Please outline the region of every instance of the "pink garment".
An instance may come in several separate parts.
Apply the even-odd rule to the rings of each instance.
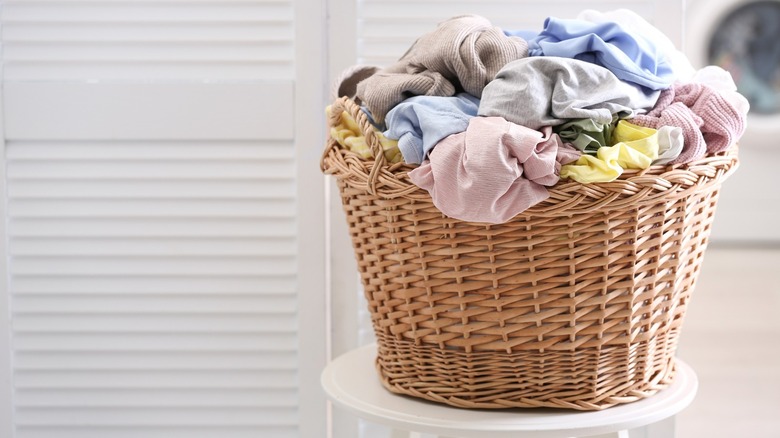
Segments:
[[[581,153],[574,148],[563,144],[559,136],[553,133],[551,127],[544,127],[541,132],[511,123],[500,117],[475,117],[470,120],[466,131],[448,136],[437,144],[425,162],[409,173],[409,177],[416,185],[429,191],[435,206],[448,216],[462,220],[474,222],[503,223],[549,196],[546,186],[551,186],[558,182],[561,164],[576,160]]]
[[[686,163],[701,158],[707,153],[713,153],[725,150],[738,140],[745,131],[745,116],[723,97],[718,91],[707,85],[696,83],[677,84],[662,92],[654,108],[645,115],[637,115],[629,121],[637,125],[657,129],[663,126],[681,127],[683,131],[684,145],[682,153],[671,163]]]

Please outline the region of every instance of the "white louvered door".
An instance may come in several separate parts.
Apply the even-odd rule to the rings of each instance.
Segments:
[[[303,76],[322,83],[318,56],[297,62],[303,44],[320,41],[318,8],[310,12],[289,0],[109,0],[5,0],[2,4],[4,183],[6,285],[0,298],[0,350],[0,438],[271,438],[318,437],[325,420],[321,395],[311,385],[324,358],[324,348],[301,348],[324,345],[324,264],[321,184],[315,156],[321,146],[299,144],[321,138],[321,119],[311,119],[312,129],[299,134],[294,126],[322,113],[322,93],[301,94],[309,85],[297,85]],[[295,26],[296,21],[312,27],[310,34]]]
[[[260,144],[233,145],[222,151],[185,144],[135,144],[43,143],[16,141],[6,143],[11,292],[17,436],[120,437],[118,426],[173,426],[183,436],[258,436],[257,430],[273,425],[274,436],[296,436],[296,361],[294,192],[290,176],[260,177],[268,167],[290,167],[289,149]],[[222,428],[219,434],[198,432],[200,425]]]

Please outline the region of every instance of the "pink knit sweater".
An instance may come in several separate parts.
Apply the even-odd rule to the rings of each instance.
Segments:
[[[725,150],[737,141],[745,131],[745,117],[716,90],[707,85],[696,83],[676,83],[674,86],[662,92],[654,108],[646,115],[638,115],[630,120],[633,124],[657,129],[663,126],[681,127],[683,131],[684,141],[683,151],[673,163],[685,163],[699,159],[707,153],[713,153]]]

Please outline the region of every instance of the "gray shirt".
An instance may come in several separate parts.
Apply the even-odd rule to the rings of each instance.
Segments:
[[[481,116],[495,116],[502,117],[513,123],[537,130],[545,126],[557,126],[573,119],[591,119],[600,124],[609,124],[615,115],[621,118],[627,117],[633,114],[632,100],[623,83],[612,73],[604,67],[574,59],[553,57],[531,57],[513,61],[504,66],[484,89],[478,113]]]

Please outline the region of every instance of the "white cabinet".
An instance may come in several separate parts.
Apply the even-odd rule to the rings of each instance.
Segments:
[[[0,438],[162,437],[217,438],[318,436],[325,426],[324,403],[312,382],[325,359],[324,231],[322,179],[313,155],[300,152],[321,147],[324,92],[299,83],[303,77],[320,85],[324,63],[320,55],[297,61],[301,46],[318,42],[325,23],[318,9],[284,0],[4,1],[2,17],[3,192],[5,196],[3,262],[6,270],[0,300]],[[312,126],[296,130],[302,121]]]

